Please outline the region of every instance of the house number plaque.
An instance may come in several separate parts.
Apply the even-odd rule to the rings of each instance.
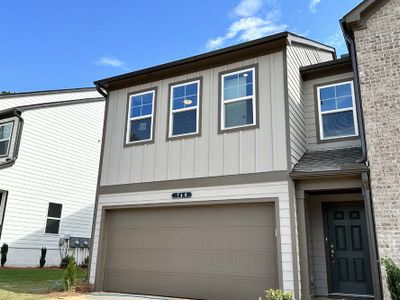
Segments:
[[[191,198],[192,197],[192,193],[190,192],[174,192],[176,193],[172,193],[172,198],[175,199]]]

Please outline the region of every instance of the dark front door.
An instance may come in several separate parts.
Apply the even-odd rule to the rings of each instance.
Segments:
[[[373,295],[373,292],[367,232],[364,207],[362,203],[358,204],[326,204],[324,208],[325,216],[325,230],[326,252],[328,268],[329,294]]]

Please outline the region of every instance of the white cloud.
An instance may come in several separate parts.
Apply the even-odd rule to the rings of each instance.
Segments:
[[[280,11],[277,9],[270,9],[269,13],[266,13],[265,4],[262,0],[243,0],[233,9],[233,16],[237,19],[231,23],[231,24],[224,35],[209,39],[206,44],[206,50],[213,50],[224,46],[226,43],[234,41],[239,42],[243,42],[260,38],[264,36],[285,30],[288,26],[285,24],[280,24],[278,21],[280,17]]]
[[[328,37],[325,41],[325,43],[335,48],[336,49],[338,54],[342,54],[347,52],[345,41],[341,32],[339,31],[338,31],[328,36]]]
[[[96,65],[107,66],[109,66],[119,68],[125,68],[126,66],[125,62],[113,57],[109,57],[105,56],[106,57],[101,57],[99,60],[95,62]]]
[[[256,14],[262,9],[263,5],[263,4],[262,0],[243,0],[235,7],[234,12],[237,16],[244,17],[248,17],[252,16]]]
[[[310,0],[309,6],[309,10],[313,13],[316,13],[317,11],[317,10],[316,6],[322,1],[320,0]]]

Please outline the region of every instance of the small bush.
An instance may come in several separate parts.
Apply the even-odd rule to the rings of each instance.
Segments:
[[[400,268],[389,258],[384,258],[383,257],[382,262],[386,270],[387,275],[387,279],[386,280],[391,297],[392,300],[400,300]]]
[[[47,251],[46,247],[42,247],[41,249],[40,264],[40,268],[43,268],[46,262],[46,257]]]
[[[68,265],[71,260],[75,262],[75,260],[73,256],[74,255],[67,255],[63,258],[62,259],[60,264],[60,268],[66,269]]]
[[[266,294],[266,299],[269,300],[294,300],[294,298],[293,293],[289,291],[285,291],[277,289],[276,290],[272,289],[270,289],[265,292]]]
[[[0,250],[1,254],[1,265],[3,268],[7,260],[8,246],[8,244],[4,243],[1,248]]]
[[[63,276],[64,290],[67,291],[72,289],[76,284],[76,277],[77,269],[75,261],[72,256],[72,259],[70,259],[66,269],[65,270]]]

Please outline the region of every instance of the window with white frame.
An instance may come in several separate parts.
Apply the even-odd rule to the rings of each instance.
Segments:
[[[248,126],[256,125],[256,77],[255,67],[250,68],[221,75],[221,129],[223,130],[243,127]]]
[[[317,87],[319,116],[319,121],[320,139],[323,140],[356,136],[358,135],[357,118],[355,105],[353,81],[347,81],[339,83]]]
[[[7,156],[9,152],[9,149],[12,135],[13,127],[13,122],[8,122],[6,123],[0,124],[0,156]]]
[[[48,207],[48,211],[46,223],[45,233],[56,234],[60,233],[59,232],[61,219],[62,208],[62,204],[52,203],[50,202]]]
[[[148,91],[140,92],[129,95],[128,99],[129,103],[128,114],[127,132],[126,143],[129,144],[134,144],[134,143],[150,141],[153,139],[154,113],[155,90],[150,90]]]
[[[191,135],[199,133],[199,116],[200,94],[200,79],[175,85],[171,85],[171,90],[169,126],[169,137],[173,137]]]

